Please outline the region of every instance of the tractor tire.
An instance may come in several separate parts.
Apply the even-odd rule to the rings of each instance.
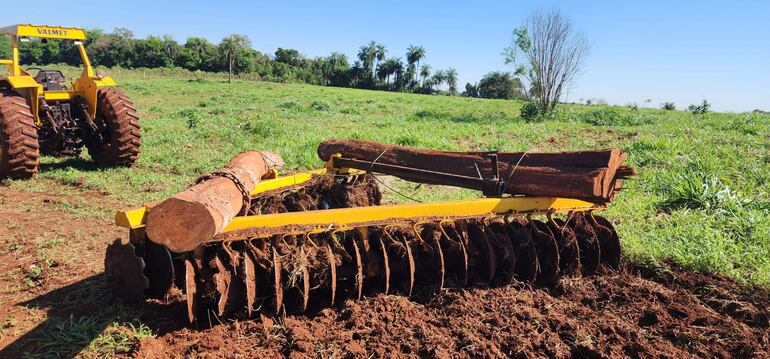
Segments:
[[[138,158],[140,153],[141,137],[139,118],[133,104],[123,92],[112,88],[104,88],[99,90],[97,97],[97,107],[96,122],[105,126],[102,134],[104,141],[98,144],[88,142],[87,148],[90,155],[97,165],[108,167],[119,166],[130,167]]]
[[[40,155],[36,122],[24,98],[14,93],[3,91],[0,94],[0,179],[12,178],[17,179],[23,179],[32,177],[37,172]]]

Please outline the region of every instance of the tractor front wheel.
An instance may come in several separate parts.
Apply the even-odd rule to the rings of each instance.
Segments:
[[[24,98],[13,93],[5,92],[0,92],[0,179],[11,178],[28,178],[34,175],[37,171],[39,163],[39,149],[37,127],[33,116]]]
[[[97,109],[96,122],[99,126],[102,140],[97,143],[93,141],[87,141],[87,148],[90,155],[98,166],[131,166],[139,157],[141,142],[139,119],[133,104],[123,92],[112,88],[104,88],[99,90],[97,98]]]

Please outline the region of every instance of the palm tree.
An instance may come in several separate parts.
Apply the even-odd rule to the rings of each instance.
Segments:
[[[416,80],[415,79],[417,75],[417,67],[412,63],[413,64],[408,64],[406,68],[406,79],[408,80],[406,84],[409,88],[414,89],[418,85]]]
[[[403,88],[404,80],[404,66],[403,61],[399,58],[392,58],[393,73],[395,74],[395,78],[394,82],[399,90]]]
[[[406,56],[408,64],[416,64],[415,68],[420,68],[420,62],[425,56],[425,49],[421,46],[410,45],[407,50],[407,54]]]
[[[228,81],[230,84],[236,57],[241,56],[245,52],[243,50],[251,47],[251,43],[247,36],[236,34],[232,34],[222,40],[219,46],[228,63]]]
[[[437,70],[433,75],[431,79],[431,81],[437,88],[441,86],[446,80],[446,74],[444,70]]]
[[[370,72],[372,71],[372,65],[374,61],[376,52],[375,45],[376,47],[375,41],[371,41],[368,45],[364,45],[360,47],[357,56],[361,62],[364,68]]]
[[[378,64],[378,66],[376,70],[376,76],[380,81],[387,80],[385,79],[389,77],[390,72],[387,61]]]
[[[457,92],[457,75],[458,77],[457,71],[453,68],[449,68],[445,73],[445,80],[449,88],[449,90],[450,94],[455,95]]]
[[[420,75],[422,78],[422,88],[423,86],[424,88],[426,79],[430,76],[431,66],[427,64],[424,64],[420,69]]]
[[[377,44],[372,48],[374,49],[373,54],[377,61],[378,62],[382,62],[385,57],[387,51],[385,45],[381,44]],[[374,45],[374,41],[372,41],[371,45]]]

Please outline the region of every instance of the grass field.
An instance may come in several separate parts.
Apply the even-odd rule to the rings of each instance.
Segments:
[[[521,102],[394,93],[288,84],[243,81],[227,84],[219,78],[202,79],[149,76],[138,71],[121,71],[119,81],[139,108],[144,132],[142,154],[136,168],[97,170],[85,159],[64,159],[44,158],[42,170],[36,181],[13,183],[13,188],[36,189],[36,182],[47,180],[109,194],[121,203],[133,205],[164,198],[190,184],[198,175],[223,165],[233,155],[244,150],[271,150],[283,155],[289,170],[313,168],[322,165],[314,152],[318,143],[326,138],[354,138],[449,150],[487,150],[546,151],[612,147],[620,147],[629,153],[629,162],[639,173],[606,214],[616,221],[627,256],[641,260],[670,260],[700,270],[714,270],[749,283],[770,285],[770,116],[754,114],[715,114],[695,115],[685,112],[601,106],[562,105],[556,120],[532,123],[519,118]],[[454,190],[426,191],[400,182],[397,189],[419,199],[444,199],[474,196],[471,192]],[[116,208],[91,207],[86,203],[72,203],[71,210],[86,216],[109,216]],[[391,192],[387,198],[394,203],[410,201]]]

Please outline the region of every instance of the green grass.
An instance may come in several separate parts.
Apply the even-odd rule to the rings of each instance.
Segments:
[[[602,147],[620,147],[629,153],[628,163],[637,168],[639,174],[606,213],[617,221],[626,254],[640,260],[672,260],[699,270],[715,270],[746,282],[770,285],[770,116],[754,114],[693,114],[686,112],[601,106],[562,105],[553,121],[526,122],[519,117],[521,102],[420,95],[289,84],[242,81],[228,84],[217,78],[165,77],[161,74],[121,70],[115,77],[135,102],[141,114],[144,134],[142,156],[136,167],[129,169],[96,169],[86,160],[43,158],[43,170],[35,181],[13,183],[14,189],[37,188],[40,180],[52,180],[64,186],[102,192],[129,206],[160,199],[181,190],[201,174],[223,165],[236,153],[246,150],[272,150],[284,156],[288,170],[314,168],[322,165],[315,153],[317,144],[326,138],[354,138],[449,150],[569,150]],[[455,190],[428,191],[411,183],[393,182],[392,187],[412,197],[427,200],[473,197],[474,192]],[[73,212],[89,216],[107,216],[111,209],[90,208],[87,202],[67,204]],[[389,201],[406,202],[405,198],[386,190]]]

